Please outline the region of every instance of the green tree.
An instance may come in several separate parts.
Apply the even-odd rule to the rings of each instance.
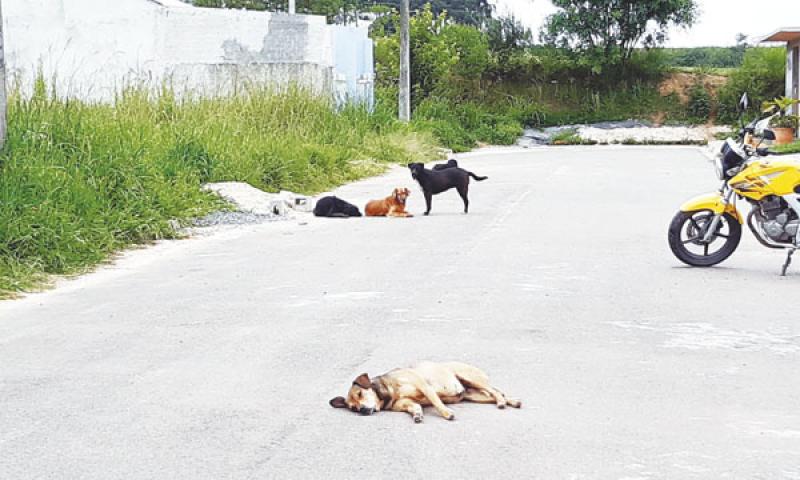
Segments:
[[[474,27],[451,22],[446,13],[434,14],[430,5],[426,7],[411,19],[410,30],[411,52],[411,78],[415,104],[430,95],[443,95],[449,97],[460,97],[479,90],[480,83],[488,67],[490,58],[487,35]],[[396,85],[398,75],[399,41],[396,29],[385,29],[394,33],[375,37],[376,76],[380,85],[390,87]],[[390,21],[396,21],[396,15],[392,15]]]
[[[412,11],[422,12],[429,5],[432,13],[437,16],[446,13],[448,17],[452,22],[476,26],[483,26],[492,16],[494,12],[494,8],[492,4],[489,0],[410,0],[410,7]],[[398,10],[400,6],[400,0],[362,0],[362,8],[367,8],[368,6],[379,5],[388,6]]]
[[[496,53],[501,53],[507,55],[516,50],[529,47],[533,45],[533,37],[530,29],[525,26],[513,16],[506,16],[498,18],[493,18],[487,21],[484,29],[487,35],[490,49]]]
[[[748,45],[748,36],[745,34],[741,33],[737,33],[735,37],[736,41],[736,46],[742,48],[746,48]]]
[[[592,60],[597,73],[601,72],[604,65],[622,64],[625,68],[633,55],[635,49],[641,45],[648,47],[661,45],[665,41],[667,30],[670,26],[692,26],[697,16],[697,6],[694,0],[553,0],[553,5],[561,10],[547,17],[541,33],[542,40],[557,46],[576,49]]]
[[[748,115],[754,117],[760,113],[760,108],[763,102],[782,95],[785,91],[785,77],[786,57],[785,48],[778,47],[774,48],[749,48],[744,55],[742,66],[731,74],[728,81],[719,93],[719,118],[723,121],[734,122],[738,116],[737,105],[742,94],[746,92],[750,98],[750,111]]]
[[[349,23],[355,19],[358,12],[392,9],[399,10],[400,0],[297,0],[297,12],[327,16],[330,23]],[[427,4],[436,16],[446,12],[448,17],[454,22],[476,26],[482,26],[493,17],[494,8],[488,0],[410,0],[411,11],[423,11]],[[194,5],[204,7],[245,9],[265,11],[288,11],[288,0],[190,0]]]

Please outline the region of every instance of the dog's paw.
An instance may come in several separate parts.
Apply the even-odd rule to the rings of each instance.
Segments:
[[[447,420],[451,421],[455,419],[455,415],[453,411],[449,409],[447,409],[442,412],[442,417],[446,419]]]
[[[416,414],[412,416],[415,423],[420,423],[423,421],[423,417],[422,414]]]
[[[523,403],[519,400],[515,399],[507,399],[507,404],[512,407],[517,409],[521,408],[522,404]]]

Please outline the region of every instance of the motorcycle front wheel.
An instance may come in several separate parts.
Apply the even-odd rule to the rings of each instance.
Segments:
[[[734,253],[739,244],[741,237],[741,225],[738,220],[728,213],[723,214],[714,233],[707,243],[703,239],[714,217],[714,213],[708,210],[687,212],[678,212],[673,219],[669,227],[668,238],[670,247],[674,255],[685,264],[698,267],[709,267],[721,263]]]

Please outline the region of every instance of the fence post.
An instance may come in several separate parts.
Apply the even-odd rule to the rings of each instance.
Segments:
[[[6,73],[4,49],[3,30],[2,1],[0,0],[0,148],[3,148],[6,140],[7,130],[7,103],[6,80]]]
[[[400,67],[399,90],[399,119],[406,122],[410,121],[411,111],[410,72],[410,61],[409,10],[409,0],[401,0],[400,5]]]

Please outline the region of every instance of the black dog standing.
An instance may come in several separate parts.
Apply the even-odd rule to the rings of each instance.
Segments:
[[[477,181],[483,181],[489,177],[483,176],[478,176],[471,172],[455,166],[439,170],[434,170],[426,169],[422,163],[411,163],[408,166],[411,171],[412,176],[420,185],[423,191],[426,203],[426,210],[424,215],[429,215],[431,208],[432,196],[448,190],[452,188],[456,188],[464,203],[464,213],[468,213],[469,202],[468,197],[468,192],[469,178],[471,177]]]
[[[450,159],[445,163],[441,164],[437,164],[433,166],[433,170],[437,171],[446,169],[451,168],[458,167],[458,162],[454,159]]]

